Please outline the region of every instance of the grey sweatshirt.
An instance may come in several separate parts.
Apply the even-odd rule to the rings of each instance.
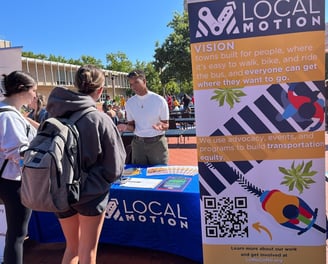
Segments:
[[[124,168],[125,159],[126,155],[124,146],[122,142],[121,137],[114,123],[108,115],[100,111],[92,111],[83,117],[75,124],[79,131],[82,148],[81,150],[82,168],[88,173],[82,192],[80,202],[84,202],[89,201],[109,191],[110,183],[114,182],[121,174]],[[73,112],[87,108],[91,106],[95,106],[95,102],[90,96],[75,92],[62,87],[55,87],[49,96],[46,108],[50,117],[68,116]]]

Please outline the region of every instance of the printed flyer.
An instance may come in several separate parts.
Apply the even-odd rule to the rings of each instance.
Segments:
[[[202,231],[204,264],[225,263],[279,263],[290,264],[325,263],[326,243],[325,166],[325,100],[324,96],[325,60],[325,43],[324,0],[278,0],[211,1],[189,0],[188,6],[194,92],[196,102],[198,165],[200,186]]]

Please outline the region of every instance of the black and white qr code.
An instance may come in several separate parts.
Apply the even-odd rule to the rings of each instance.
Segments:
[[[248,237],[248,215],[246,210],[247,208],[247,197],[222,197],[218,198],[214,197],[209,197],[205,196],[203,198],[204,218],[206,237],[211,238],[223,238]]]

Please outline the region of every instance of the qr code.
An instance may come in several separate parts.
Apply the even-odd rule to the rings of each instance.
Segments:
[[[218,198],[214,197],[207,197],[203,197],[204,218],[206,237],[211,238],[248,237],[248,215],[246,210],[247,208],[247,197],[222,197]]]

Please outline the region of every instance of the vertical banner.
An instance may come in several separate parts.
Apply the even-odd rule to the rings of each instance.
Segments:
[[[324,0],[219,0],[209,1],[189,0],[188,5],[191,47],[194,93],[196,104],[198,161],[200,178],[201,212],[204,263],[278,263],[291,264],[325,263],[326,242],[325,167],[324,77],[325,69],[324,51],[325,45]]]
[[[21,70],[22,68],[21,51],[22,47],[15,47],[11,48],[0,48],[0,76],[2,76],[2,74],[8,74],[13,71],[16,70]],[[0,101],[2,97],[2,85],[0,81]]]

